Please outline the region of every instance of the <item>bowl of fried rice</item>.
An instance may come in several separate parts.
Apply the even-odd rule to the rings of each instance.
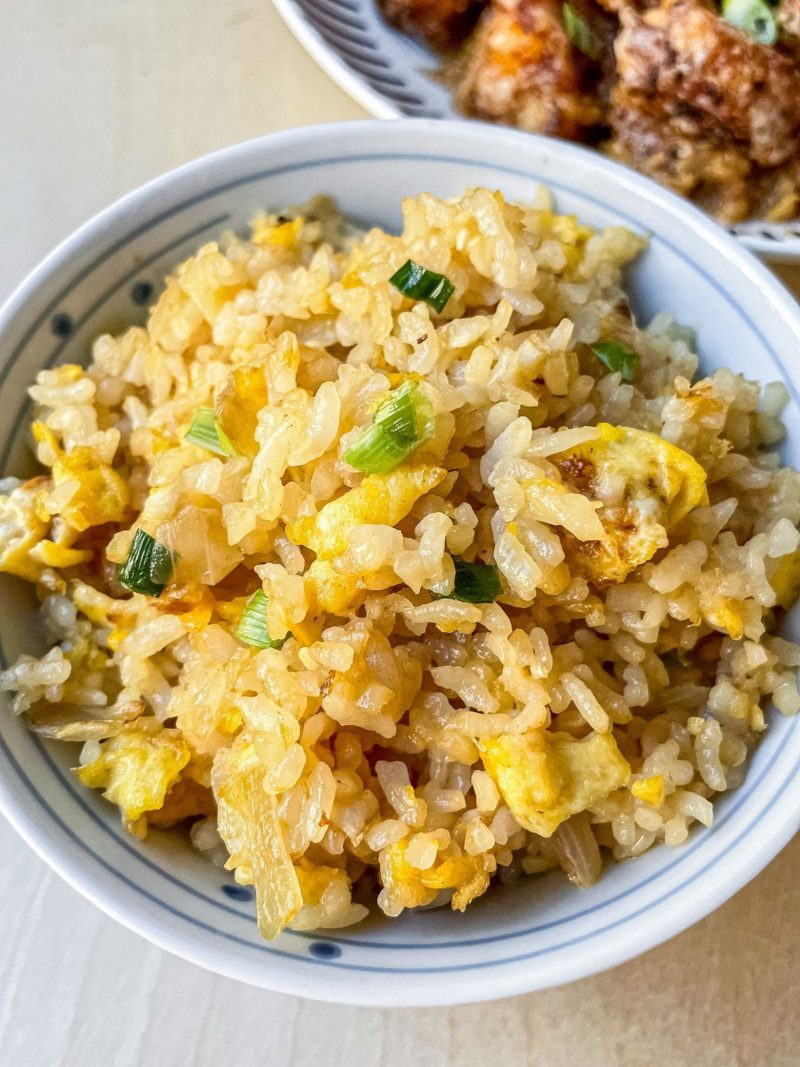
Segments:
[[[157,944],[213,970],[270,989],[354,1004],[429,1005],[489,999],[572,981],[633,957],[702,918],[758,873],[798,828],[800,809],[796,602],[800,582],[800,413],[797,394],[800,312],[767,270],[695,209],[649,181],[575,146],[488,127],[406,120],[300,129],[226,149],[154,181],[101,214],[55,250],[2,309],[0,567],[3,592],[0,740],[0,805],[20,833],[66,880],[110,914]]]

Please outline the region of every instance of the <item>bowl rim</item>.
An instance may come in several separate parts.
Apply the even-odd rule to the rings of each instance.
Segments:
[[[760,839],[755,840],[720,884],[706,885],[707,893],[671,914],[664,908],[650,927],[638,926],[603,948],[599,962],[580,952],[542,982],[529,973],[480,973],[468,987],[440,981],[434,987],[402,978],[393,992],[365,982],[358,992],[350,982],[339,988],[323,972],[302,980],[275,961],[262,965],[263,979],[232,953],[190,941],[180,927],[167,920],[155,921],[105,885],[82,865],[77,847],[61,832],[46,835],[22,803],[8,773],[0,776],[0,810],[23,838],[67,883],[123,925],[170,952],[220,974],[276,991],[342,1003],[375,1006],[432,1006],[491,1000],[577,980],[617,965],[674,936],[715,909],[763,869],[800,827],[800,804],[774,812]],[[650,180],[582,147],[481,123],[410,119],[392,121],[366,120],[310,126],[266,135],[214,151],[158,176],[114,201],[71,233],[34,267],[0,308],[0,340],[38,290],[78,254],[89,249],[145,204],[151,208],[161,191],[202,176],[205,170],[223,163],[268,158],[271,149],[313,146],[318,140],[346,142],[354,133],[368,141],[371,133],[398,126],[410,134],[426,132],[461,143],[470,142],[487,152],[492,143],[539,142],[543,151],[607,172],[610,181],[666,208],[675,221],[690,228],[698,240],[707,241],[735,265],[737,272],[786,324],[800,343],[800,309],[791,294],[769,270],[699,209]],[[434,154],[427,149],[419,154],[421,165]],[[343,154],[357,155],[356,149],[342,143]]]

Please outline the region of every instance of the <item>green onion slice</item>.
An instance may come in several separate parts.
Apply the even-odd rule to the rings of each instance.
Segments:
[[[758,42],[765,45],[774,45],[778,38],[778,26],[774,12],[764,0],[723,0],[722,11],[724,19],[753,38]]]
[[[244,643],[252,647],[261,649],[266,648],[280,649],[288,638],[289,634],[278,640],[272,639],[268,633],[266,620],[267,598],[263,589],[259,589],[247,600],[242,616],[234,635]]]
[[[344,453],[344,460],[356,469],[369,473],[388,473],[434,434],[435,417],[433,407],[418,382],[412,379],[405,382],[396,389],[388,393],[375,412],[372,425],[366,430],[359,440]]]
[[[120,583],[133,591],[156,597],[160,595],[171,577],[174,563],[173,555],[167,547],[156,540],[142,529],[137,529],[128,555],[117,576]]]
[[[442,311],[454,291],[454,286],[444,275],[431,271],[410,259],[389,279],[391,284],[407,297],[416,300],[422,300],[438,312]]]
[[[596,34],[584,17],[580,14],[572,4],[563,2],[562,9],[564,28],[568,39],[578,50],[591,59],[596,59],[599,55],[601,49],[600,42]]]
[[[630,383],[634,381],[640,358],[638,354],[616,341],[596,342],[590,346],[597,359],[612,372],[619,372],[623,381]]]
[[[206,407],[200,407],[194,411],[191,424],[185,436],[184,440],[207,450],[217,455],[227,457],[233,457],[239,455],[221,425],[213,409]]]
[[[454,589],[448,598],[476,604],[493,602],[503,591],[498,569],[495,565],[474,563],[469,563],[454,555],[455,574]]]

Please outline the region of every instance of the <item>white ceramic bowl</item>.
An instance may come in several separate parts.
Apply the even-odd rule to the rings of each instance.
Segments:
[[[345,1003],[427,1005],[491,999],[566,982],[617,964],[665,940],[711,911],[757,873],[794,833],[800,821],[800,721],[775,716],[751,763],[744,786],[717,802],[714,828],[696,831],[681,849],[655,848],[639,859],[611,867],[593,889],[578,891],[554,874],[490,893],[461,916],[442,909],[390,920],[375,918],[352,930],[318,936],[288,932],[272,945],[259,941],[250,894],[174,838],[154,834],[143,844],[123,834],[116,809],[78,785],[69,770],[77,751],[66,745],[44,745],[11,715],[0,715],[0,805],[20,833],[68,882],[111,915],[159,945],[223,974],[272,989]],[[479,183],[524,200],[541,181],[555,190],[559,207],[597,226],[618,222],[653,234],[649,250],[630,270],[630,291],[642,319],[667,308],[697,330],[705,370],[726,365],[761,380],[784,379],[792,393],[786,459],[800,465],[797,352],[800,345],[800,315],[794,302],[767,270],[701,213],[649,181],[578,147],[497,128],[422,120],[356,123],[296,130],[223,150],[156,180],[99,215],[58,248],[23,284],[0,314],[2,411],[0,472],[31,471],[25,391],[39,367],[83,358],[94,335],[142,320],[150,292],[171,266],[226,227],[243,227],[257,209],[297,203],[322,190],[336,195],[343,210],[359,222],[397,227],[401,197],[425,190],[447,195]],[[30,593],[14,579],[4,579],[0,639],[6,661],[43,644]]]

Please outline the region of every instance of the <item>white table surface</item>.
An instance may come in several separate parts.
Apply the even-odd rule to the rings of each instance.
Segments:
[[[5,1067],[262,1067],[523,1067],[654,1067],[662,1064],[710,1067],[776,1067],[800,1063],[800,927],[797,916],[800,841],[795,840],[757,879],[720,910],[675,940],[613,971],[567,987],[488,1005],[438,1010],[374,1010],[333,1007],[257,990],[210,974],[162,952],[108,919],[56,878],[0,818],[0,1066]],[[266,0],[2,0],[0,18],[0,297],[51,247],[95,210],[155,174],[222,145],[292,125],[362,117],[363,112],[320,72],[290,36]]]

